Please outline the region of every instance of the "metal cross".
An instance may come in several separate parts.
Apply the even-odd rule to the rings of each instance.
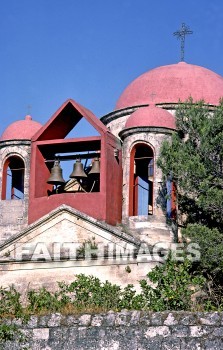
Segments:
[[[33,106],[29,105],[28,104],[27,109],[28,114],[32,113],[31,112],[32,107]]]
[[[152,92],[150,95],[152,102],[154,101],[154,97],[156,96],[156,93]]]
[[[181,40],[181,61],[184,61],[184,54],[185,40],[185,36],[188,34],[193,34],[193,31],[190,30],[189,26],[186,26],[185,23],[182,23],[182,25],[181,29],[173,33],[173,35],[177,36],[178,37],[176,38]]]

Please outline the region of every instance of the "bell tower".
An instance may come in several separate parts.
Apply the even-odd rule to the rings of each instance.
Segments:
[[[44,126],[32,139],[32,149],[30,179],[29,207],[28,212],[28,223],[31,224],[62,205],[66,205],[107,224],[114,225],[121,222],[122,190],[122,171],[121,144],[120,140],[111,133],[98,119],[94,114],[70,98],[59,108]],[[78,124],[85,121],[89,127],[93,128],[94,134],[81,136],[78,131]],[[62,176],[62,168],[64,173]]]

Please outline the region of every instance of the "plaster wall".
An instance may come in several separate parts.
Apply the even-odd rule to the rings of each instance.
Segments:
[[[30,289],[36,289],[44,287],[54,292],[57,288],[57,282],[65,281],[66,283],[70,283],[74,281],[77,274],[82,274],[95,276],[104,282],[107,280],[112,283],[124,287],[128,284],[134,284],[134,288],[139,292],[140,288],[138,281],[141,279],[145,279],[148,272],[157,265],[157,261],[139,262],[132,260],[124,259],[119,262],[101,259],[88,262],[84,261],[71,261],[51,262],[12,263],[1,265],[0,273],[1,273],[0,285],[5,288],[12,284],[12,280],[18,291],[22,294],[26,292]],[[127,272],[127,265],[130,272]]]
[[[122,117],[117,118],[119,119],[114,120],[107,125],[108,129],[109,127],[110,132],[114,134],[117,137],[119,137],[119,132],[124,129],[125,125],[126,122],[130,115],[126,115]]]

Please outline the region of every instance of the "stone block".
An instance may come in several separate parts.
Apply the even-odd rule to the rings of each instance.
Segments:
[[[158,326],[154,327],[152,326],[146,329],[145,336],[148,340],[148,338],[158,337],[156,336],[167,337],[171,335],[171,333],[169,327],[165,326]]]
[[[189,326],[190,332],[190,336],[193,337],[202,337],[208,334],[212,331],[212,328],[203,326]]]
[[[48,327],[59,327],[61,322],[62,316],[61,314],[57,313],[53,314],[52,314],[48,321]]]
[[[220,325],[221,318],[219,314],[220,313],[214,312],[206,312],[202,314],[203,315],[199,317],[199,320],[200,324],[205,325]]]
[[[33,339],[35,340],[39,339],[44,340],[48,340],[49,338],[49,328],[35,328],[37,329],[33,329]]]
[[[171,327],[171,332],[172,336],[182,338],[187,337],[190,333],[189,327],[188,326],[176,325]]]
[[[82,326],[90,326],[91,322],[91,320],[92,316],[89,314],[84,314],[83,316],[82,314],[79,318],[79,325]]]
[[[164,326],[165,325],[169,326],[178,324],[178,321],[177,321],[172,313],[169,313],[167,317],[164,322]]]

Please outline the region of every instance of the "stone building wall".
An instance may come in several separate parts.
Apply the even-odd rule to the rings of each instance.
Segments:
[[[164,215],[162,208],[163,201],[162,194],[162,174],[161,169],[158,168],[156,164],[160,153],[160,148],[163,141],[171,138],[172,131],[170,130],[158,128],[150,128],[138,128],[132,133],[127,131],[122,133],[124,137],[122,154],[123,158],[123,198],[122,215],[122,219],[125,223],[125,219],[129,217],[129,193],[130,173],[129,175],[130,167],[130,154],[132,149],[135,145],[139,143],[143,143],[149,146],[153,149],[154,155],[154,178],[153,201],[153,211],[154,215],[158,218],[159,216],[163,217]]]
[[[30,349],[35,350],[69,350],[73,349],[84,350],[150,350],[204,350],[219,350],[223,349],[223,312],[202,313],[180,312],[158,312],[156,313],[144,311],[127,311],[117,312],[109,311],[108,313],[94,314],[72,315],[64,316],[60,314],[53,314],[45,316],[32,316],[28,323],[23,325],[21,320],[7,320],[4,322],[16,324],[26,339],[21,343],[16,340],[0,344],[4,350]]]
[[[25,165],[24,184],[24,198],[19,200],[1,200],[2,196],[2,171],[0,172],[0,243],[2,243],[28,226],[28,211],[29,189],[30,160],[31,145],[31,141],[25,140],[16,140],[12,141],[0,141],[0,169],[2,170],[6,160],[10,157],[15,156],[19,156],[23,161]]]
[[[101,120],[109,129],[113,134],[122,139],[122,153],[123,175],[123,191],[122,196],[123,200],[122,205],[122,223],[125,225],[132,226],[129,222],[129,201],[130,159],[130,154],[133,147],[138,143],[144,143],[152,148],[154,153],[154,177],[153,200],[153,221],[150,217],[150,221],[157,222],[157,229],[161,224],[161,228],[164,228],[164,213],[163,209],[165,200],[164,196],[162,197],[165,184],[162,183],[162,171],[157,167],[156,163],[160,153],[160,148],[163,141],[172,137],[173,130],[167,128],[155,127],[138,127],[127,129],[125,127],[126,122],[131,115],[133,113],[138,109],[145,107],[145,105],[130,107],[119,111],[115,111],[101,118]],[[171,115],[175,115],[175,110],[172,108],[167,108]],[[147,217],[146,221],[148,221]],[[164,240],[166,240],[165,236]]]

